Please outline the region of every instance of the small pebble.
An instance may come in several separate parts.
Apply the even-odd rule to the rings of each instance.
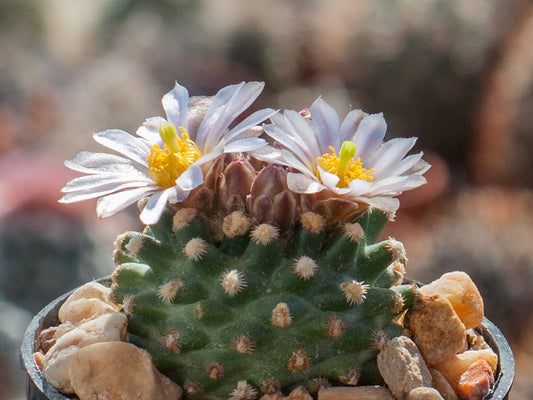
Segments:
[[[106,342],[93,344],[79,350],[72,359],[69,370],[70,379],[77,395],[80,400],[92,400],[96,399],[115,400],[135,399],[144,400],[179,400],[182,395],[182,389],[156,369],[148,352],[129,343],[121,342]]]
[[[433,388],[425,387],[420,387],[414,389],[410,391],[408,395],[407,400],[444,400],[439,391]]]
[[[386,387],[380,386],[356,386],[354,387],[340,387],[322,388],[318,393],[318,400],[396,400],[391,393]]]
[[[412,389],[423,386],[427,387],[431,387],[432,383],[431,375],[415,343],[409,338],[405,336],[400,336],[382,344],[377,357],[377,363],[379,371],[384,380],[394,397],[400,400],[405,399],[408,394]]]
[[[467,329],[476,327],[481,324],[484,312],[483,300],[476,286],[467,273],[460,271],[453,271],[442,275],[441,277],[427,285],[420,288],[421,295],[428,296],[439,294],[443,296],[449,300],[456,313]]]
[[[470,367],[471,365],[480,360],[485,360],[494,372],[497,369],[498,357],[492,349],[485,349],[481,350],[469,350],[454,356],[436,365],[435,368],[442,373],[442,374],[458,394],[458,384],[461,377]]]
[[[472,364],[460,377],[458,385],[458,392],[461,399],[468,400],[482,400],[489,392],[494,383],[494,377],[493,370],[486,360],[481,359]]]
[[[464,325],[458,317],[449,301],[446,298],[439,295],[421,297],[407,313],[405,321],[412,334],[412,338],[420,350],[427,364],[432,366],[449,358],[456,354],[466,350],[466,330]]]
[[[95,282],[89,282],[75,290],[68,298],[59,309],[58,314],[59,320],[63,323],[68,322],[76,324],[84,320],[92,319],[104,314],[119,311],[119,306],[109,300],[111,289],[105,286]]]
[[[430,368],[430,372],[432,377],[432,386],[439,391],[444,400],[459,400],[453,388],[441,372],[433,368]]]

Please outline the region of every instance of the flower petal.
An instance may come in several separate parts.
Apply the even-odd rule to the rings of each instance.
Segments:
[[[176,184],[181,190],[186,191],[190,191],[202,184],[204,181],[203,173],[199,165],[193,163],[189,168],[180,175],[176,180]]]
[[[320,148],[320,150],[324,153],[328,151],[329,146],[333,146],[337,149],[343,143],[337,143],[339,140],[338,134],[340,127],[339,117],[336,111],[329,104],[319,97],[311,106],[311,115],[313,123],[316,127],[317,137]]]
[[[147,159],[150,153],[150,147],[146,141],[140,138],[135,137],[121,130],[108,130],[93,135],[95,141],[107,147],[120,153],[143,166],[148,167]]]
[[[340,128],[339,135],[339,140],[341,147],[343,142],[348,140],[353,142],[354,135],[360,123],[366,114],[360,109],[356,109],[349,112],[346,116]]]
[[[259,82],[242,83],[228,86],[222,89],[213,97],[212,102],[198,130],[196,142],[200,149],[205,154],[214,148],[230,124],[230,123],[253,103],[263,89],[265,83]]]
[[[363,160],[364,168],[376,170],[373,174],[374,179],[379,179],[384,176],[388,175],[390,170],[394,168],[414,145],[417,138],[414,137],[410,138],[395,138],[385,143],[376,151],[371,159],[367,161]]]
[[[156,192],[150,197],[147,203],[142,211],[140,215],[140,219],[144,224],[149,225],[154,224],[158,222],[165,208],[168,201],[170,191],[168,189],[162,191]]]
[[[254,134],[254,136],[259,136],[263,133],[259,129],[256,133],[253,130],[249,131],[252,127],[256,126],[265,120],[269,118],[274,115],[278,111],[268,108],[257,111],[246,118],[240,123],[229,131],[224,137],[224,142],[229,142],[235,139],[244,133]]]
[[[162,97],[162,104],[168,119],[168,121],[177,127],[182,127],[186,130],[188,129],[187,118],[187,114],[189,99],[189,94],[186,88],[180,85],[176,81],[174,88]]]
[[[280,129],[277,125],[270,124],[264,125],[264,129],[268,136],[269,136],[281,145],[287,149],[292,152],[302,161],[306,164],[308,168],[312,168],[314,163],[314,159],[312,155],[308,153],[298,140],[298,139],[288,134],[284,131]]]
[[[97,202],[97,213],[100,218],[105,218],[113,215],[139,200],[149,195],[157,188],[144,187],[123,191],[99,198]]]
[[[249,152],[265,146],[268,144],[264,139],[256,138],[246,138],[244,139],[236,140],[224,146],[223,153],[230,153]]]
[[[318,180],[314,180],[303,174],[290,172],[287,175],[287,185],[289,189],[297,193],[310,194],[319,192],[325,189],[325,186],[321,184]]]
[[[136,134],[140,137],[146,139],[151,145],[158,144],[161,148],[164,144],[159,133],[159,128],[162,123],[167,121],[161,117],[151,117],[146,119],[144,123],[137,129]]]
[[[357,149],[355,157],[360,157],[363,161],[371,158],[374,153],[383,140],[385,136],[387,128],[387,125],[382,113],[377,114],[366,115],[359,124],[355,133],[353,141],[357,144]]]
[[[144,183],[144,185],[149,185],[154,183],[152,180],[147,178],[143,179],[132,179],[132,177],[125,175],[119,175],[115,174],[111,175],[105,175],[100,174],[96,175],[88,175],[75,178],[67,183],[61,191],[65,193],[79,191],[78,192],[96,190],[114,185],[118,186],[129,183],[135,186],[141,186],[140,183]]]
[[[64,163],[67,167],[75,171],[88,174],[109,175],[126,175],[140,179],[148,178],[149,174],[149,170],[127,158],[107,153],[80,152],[73,159]]]
[[[127,180],[129,181],[117,182],[110,182],[102,184],[97,187],[92,187],[85,189],[76,189],[70,190],[58,201],[62,203],[72,203],[107,195],[127,189],[136,188],[155,188],[152,190],[157,190],[158,187],[152,184],[148,184],[142,181],[135,181]]]
[[[389,214],[394,215],[398,209],[400,204],[399,200],[396,198],[388,196],[377,196],[375,197],[369,197],[367,198],[363,197],[354,199],[355,201],[365,203],[382,211]]]

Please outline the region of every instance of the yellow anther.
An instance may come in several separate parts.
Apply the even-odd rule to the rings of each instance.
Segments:
[[[177,135],[177,129],[172,123],[165,122],[160,125],[159,130],[160,135],[165,145],[163,149],[156,145],[152,146],[150,154],[147,159],[151,173],[155,181],[162,187],[173,187],[177,178],[192,164],[202,155],[196,144],[190,139],[186,130],[182,127],[177,127],[180,131],[181,137]]]
[[[362,167],[362,163],[359,157],[354,160],[357,147],[355,143],[350,141],[345,141],[342,145],[340,151],[340,157],[337,157],[335,150],[331,145],[329,148],[332,153],[326,153],[317,159],[320,167],[326,171],[334,174],[339,177],[338,187],[347,187],[354,179],[360,179],[370,181],[374,178],[371,175],[375,170],[368,170]],[[318,171],[316,175],[320,178]]]

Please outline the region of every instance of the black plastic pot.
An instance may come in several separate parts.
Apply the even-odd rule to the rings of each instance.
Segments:
[[[60,307],[71,292],[69,292],[49,304],[38,313],[33,319],[26,330],[21,348],[21,368],[25,369],[27,400],[69,400],[67,396],[61,394],[49,383],[43,377],[34,359],[34,353],[39,347],[39,334],[44,329],[59,324],[57,315]],[[485,318],[479,330],[487,342],[499,356],[499,367],[497,379],[492,392],[483,400],[501,400],[508,399],[514,376],[515,365],[513,355],[509,345],[502,333],[492,322]],[[109,282],[108,277],[98,281],[104,284]]]

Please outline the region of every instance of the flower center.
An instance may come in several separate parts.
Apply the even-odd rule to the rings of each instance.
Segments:
[[[370,181],[374,178],[370,175],[375,171],[373,169],[369,170],[362,167],[362,163],[359,157],[354,160],[357,146],[354,142],[346,141],[341,146],[339,157],[335,154],[335,149],[331,146],[328,148],[332,151],[330,153],[326,153],[317,159],[320,167],[326,171],[337,175],[340,179],[336,187],[347,187],[354,179],[360,179]],[[316,175],[320,178],[318,171]]]
[[[178,135],[176,128],[173,124],[164,121],[159,128],[159,133],[165,145],[162,150],[157,144],[151,147],[151,152],[147,159],[151,173],[155,181],[162,187],[173,187],[177,178],[192,164],[201,157],[201,153],[195,143],[189,139],[189,135],[183,127],[178,127],[182,134]]]

